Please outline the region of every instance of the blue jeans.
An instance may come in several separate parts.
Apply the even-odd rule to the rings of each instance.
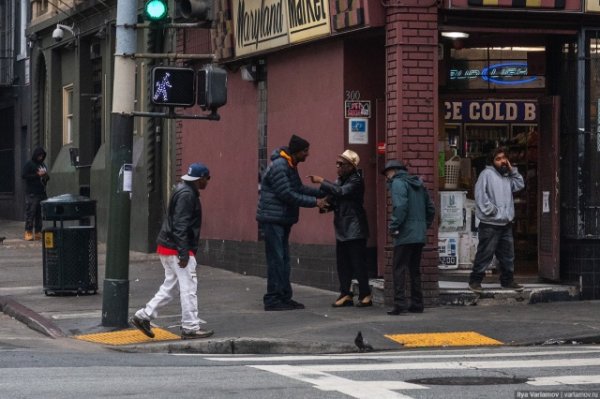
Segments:
[[[499,264],[501,285],[506,285],[513,281],[514,275],[514,242],[513,237],[512,224],[501,226],[479,223],[478,236],[479,240],[476,254],[473,265],[473,269],[470,278],[470,282],[481,283],[485,275],[485,272],[491,263],[495,254]]]
[[[289,302],[292,297],[292,290],[290,280],[289,234],[290,236],[291,226],[287,226],[269,223],[263,223],[262,228],[265,240],[265,250],[267,265],[267,292],[262,299],[265,306],[271,306]]]

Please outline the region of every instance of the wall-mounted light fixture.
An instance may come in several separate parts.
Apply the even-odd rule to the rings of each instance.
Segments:
[[[443,31],[445,32],[441,32],[441,36],[446,38],[453,39],[464,39],[469,38],[469,34],[465,32],[451,31]]]

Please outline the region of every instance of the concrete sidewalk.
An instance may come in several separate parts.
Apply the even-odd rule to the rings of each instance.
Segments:
[[[354,338],[359,330],[375,350],[397,350],[403,348],[403,344],[390,340],[384,335],[444,333],[472,331],[507,345],[523,345],[562,342],[600,342],[600,301],[581,301],[542,303],[529,305],[473,306],[446,306],[426,309],[424,313],[401,316],[388,316],[385,308],[376,306],[368,308],[332,308],[330,304],[335,300],[337,293],[294,284],[294,299],[307,305],[305,310],[278,312],[264,312],[261,299],[266,288],[266,279],[232,273],[203,265],[198,268],[200,317],[208,322],[206,327],[215,330],[215,335],[207,340],[147,342],[118,347],[126,351],[221,353],[334,353],[355,351]],[[42,270],[42,243],[22,241],[23,223],[0,220],[0,236],[7,237],[0,246],[0,309],[43,333],[56,337],[107,332],[115,329],[101,327],[102,294],[51,296],[44,296]],[[156,255],[131,252],[130,257],[130,284],[129,315],[141,307],[153,296],[163,279],[163,269]],[[180,314],[179,302],[175,301],[164,309],[156,320],[157,325],[178,335]],[[105,246],[99,244],[99,288],[101,292],[104,278]]]

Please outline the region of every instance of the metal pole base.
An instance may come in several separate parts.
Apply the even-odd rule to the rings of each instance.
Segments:
[[[129,281],[127,280],[105,279],[103,287],[103,299],[102,326],[109,327],[128,327],[128,310],[129,288]]]

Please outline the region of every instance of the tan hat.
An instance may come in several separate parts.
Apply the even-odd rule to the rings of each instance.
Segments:
[[[338,156],[340,157],[351,163],[355,168],[357,168],[360,161],[360,156],[359,158],[358,154],[351,150],[346,150],[341,154]]]

